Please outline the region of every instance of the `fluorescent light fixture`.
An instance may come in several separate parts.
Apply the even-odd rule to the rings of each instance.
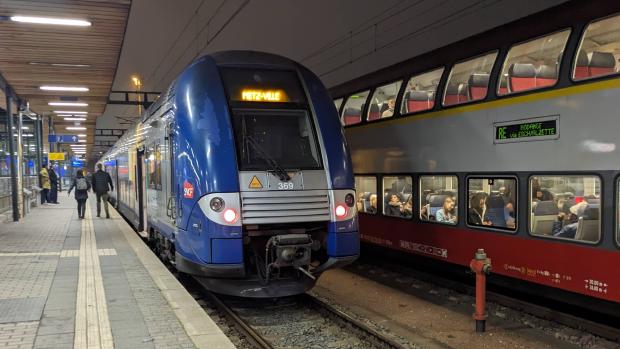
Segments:
[[[45,65],[63,67],[73,67],[86,68],[91,66],[92,65],[87,64],[83,64],[63,63],[57,63],[39,62],[29,62],[30,65]]]
[[[84,127],[78,126],[80,127],[74,126],[73,126],[66,127],[66,130],[85,130],[88,128]]]
[[[51,86],[45,85],[38,87],[42,90],[51,91],[63,91],[82,92],[88,92],[90,88],[79,86]]]
[[[81,137],[87,137],[87,135],[85,134],[79,134],[76,136]]]
[[[23,130],[27,130],[30,128],[27,126],[22,126],[21,129]],[[12,127],[13,131],[16,127],[14,126]]]
[[[86,111],[54,111],[54,113],[59,114],[69,114],[73,115],[80,114],[88,114],[88,112]]]
[[[78,118],[70,117],[65,117],[64,120],[67,121],[85,121],[86,119],[87,118],[76,117]]]
[[[86,143],[87,141],[88,140],[80,139],[79,138],[78,143]]]
[[[88,103],[80,102],[48,102],[48,105],[51,106],[75,106],[84,107],[88,106]]]
[[[44,17],[22,16],[13,16],[9,18],[13,21],[22,23],[45,24],[55,25],[76,26],[80,26],[85,27],[93,25],[89,21],[78,19],[70,19],[56,18]]]

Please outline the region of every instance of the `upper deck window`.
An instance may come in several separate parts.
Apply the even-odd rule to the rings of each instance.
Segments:
[[[580,80],[613,74],[617,73],[617,63],[620,58],[620,15],[593,22],[586,29],[583,35],[574,63],[572,76],[574,80]]]
[[[366,120],[371,121],[392,117],[394,113],[396,98],[402,84],[401,80],[396,82],[381,86],[376,89],[371,97]]]
[[[340,108],[343,102],[343,98],[339,98],[339,99],[334,100],[334,104],[337,110],[337,112]]]
[[[368,90],[351,95],[348,97],[346,102],[342,111],[341,118],[342,122],[344,126],[356,124],[361,122],[361,115],[369,95],[370,90]]]
[[[563,51],[570,33],[570,28],[559,32],[555,33],[513,46],[509,51],[503,66],[500,81],[497,92],[502,95],[552,86],[557,83],[558,75],[558,71]]]
[[[497,55],[497,51],[495,51],[484,55],[455,64],[451,71],[446,86],[443,99],[443,105],[446,106],[458,104],[484,99],[487,95],[489,76]]]
[[[231,102],[270,103],[295,103],[299,104],[306,103],[306,98],[300,84],[299,79],[296,73],[292,71],[237,68],[236,68],[225,67],[220,69],[228,97]]]
[[[444,70],[444,67],[411,77],[407,84],[403,98],[401,108],[401,114],[413,113],[415,112],[432,109],[434,106],[436,90]]]

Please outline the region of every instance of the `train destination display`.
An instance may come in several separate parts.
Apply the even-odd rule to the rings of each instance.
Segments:
[[[520,142],[555,139],[559,138],[559,116],[552,116],[550,117],[527,119],[498,123],[494,123],[494,143]]]

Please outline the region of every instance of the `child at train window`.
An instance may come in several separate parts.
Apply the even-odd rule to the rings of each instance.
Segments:
[[[443,207],[436,212],[436,221],[438,222],[452,224],[456,224],[457,217],[455,210],[455,199],[449,196],[444,199]]]
[[[400,200],[397,194],[391,194],[388,203],[384,209],[384,213],[385,215],[394,216],[400,216],[403,205]]]
[[[468,222],[473,225],[481,225],[490,226],[493,224],[490,220],[486,215],[486,206],[487,194],[483,192],[476,192],[470,200],[470,207],[468,213]]]

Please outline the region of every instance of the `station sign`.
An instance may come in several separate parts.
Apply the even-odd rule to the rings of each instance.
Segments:
[[[61,135],[55,134],[57,135],[48,135],[48,142],[51,143],[78,143],[79,139],[80,138],[76,135]]]
[[[494,123],[494,143],[499,143],[522,142],[532,141],[551,140],[558,139],[560,135],[559,130],[559,115],[554,115],[550,116]]]
[[[65,153],[49,153],[48,156],[49,161],[64,161],[65,159]]]

